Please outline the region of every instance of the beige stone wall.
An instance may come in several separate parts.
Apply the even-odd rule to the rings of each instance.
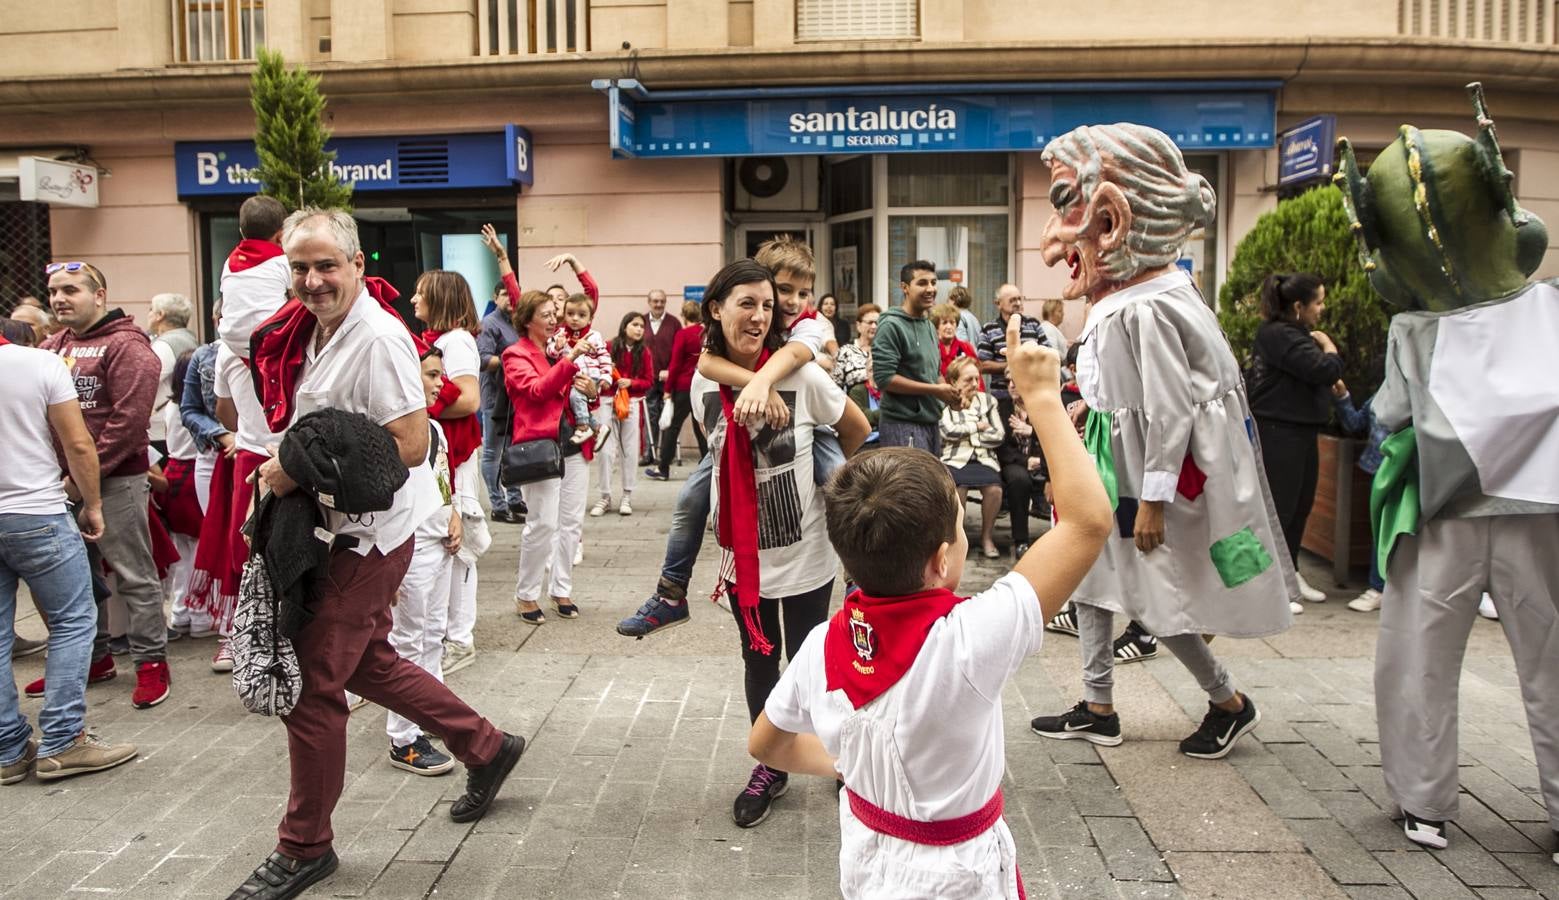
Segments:
[[[592,48],[606,51],[618,49],[624,41],[629,41],[635,49],[668,48],[668,0],[590,0],[590,27]]]
[[[102,71],[117,65],[118,8],[116,3],[102,0],[61,0],[45,3],[34,0],[0,0],[0,78],[19,75],[56,75]]]
[[[1142,37],[1198,39],[1324,36],[1383,37],[1397,34],[1398,0],[1288,0],[1284,2],[1252,2],[1237,0],[1181,0],[1175,3],[1148,3],[1141,0],[1097,0],[1088,4],[1086,14],[1079,15],[1076,6],[1050,0],[963,0],[962,36],[945,39],[973,41],[1052,41]],[[944,39],[929,28],[932,19],[923,13],[927,28],[922,37],[929,41]],[[926,0],[925,8],[943,6],[946,0]]]
[[[1559,149],[1522,149],[1509,152],[1506,163],[1516,173],[1515,188],[1520,204],[1542,219],[1548,228],[1550,237],[1549,251],[1534,277],[1539,278],[1559,278]]]
[[[470,55],[475,49],[477,29],[476,14],[479,5],[471,0],[394,0],[394,43],[397,49],[397,58],[410,60],[443,59]]]

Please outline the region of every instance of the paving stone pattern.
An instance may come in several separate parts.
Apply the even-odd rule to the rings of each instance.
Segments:
[[[325,897],[807,898],[837,896],[837,802],[833,783],[797,776],[766,822],[751,831],[734,827],[729,808],[751,769],[736,628],[729,612],[695,598],[693,622],[638,643],[617,636],[611,626],[638,606],[658,571],[677,483],[640,485],[633,516],[587,519],[585,561],[576,575],[583,618],[531,628],[515,617],[511,597],[519,528],[496,525],[494,550],[482,561],[477,661],[449,681],[474,706],[532,743],[490,815],[475,825],[455,825],[446,815],[464,777],[422,778],[389,766],[382,709],[366,706],[350,722],[347,786],[333,821],[341,869],[310,894]],[[1375,728],[1372,656],[1376,618],[1342,608],[1359,586],[1341,587],[1309,560],[1306,576],[1331,594],[1280,637],[1213,644],[1265,717],[1256,733],[1223,762],[1190,761],[1174,749],[1206,711],[1206,698],[1172,657],[1121,667],[1116,680],[1126,742],[1117,749],[1039,739],[1027,730],[1031,716],[1059,712],[1081,695],[1075,640],[1054,634],[1006,690],[1007,813],[1030,898],[1559,898],[1559,878],[1509,651],[1495,623],[1477,622],[1462,682],[1462,812],[1446,852],[1423,852],[1403,839],[1381,781]],[[133,710],[126,661],[116,681],[88,689],[89,723],[108,739],[137,742],[141,757],[109,774],[0,788],[0,895],[7,897],[224,897],[272,847],[288,784],[285,739],[280,723],[243,713],[223,677],[209,673],[210,640],[171,644],[173,696],[154,710]],[[1003,570],[971,558],[965,588],[982,589]],[[717,558],[711,541],[694,578],[707,597]],[[16,663],[18,685],[42,675],[41,656]],[[30,605],[22,601],[21,633],[44,636]],[[35,717],[40,701],[23,699],[23,710]]]

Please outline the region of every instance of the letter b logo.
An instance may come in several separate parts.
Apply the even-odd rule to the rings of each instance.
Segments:
[[[197,183],[201,185],[209,185],[216,184],[220,177],[217,154],[210,152],[197,152],[196,157],[196,167]]]

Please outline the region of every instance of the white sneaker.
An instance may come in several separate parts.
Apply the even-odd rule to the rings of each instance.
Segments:
[[[625,497],[622,501],[619,507],[619,514],[622,516],[630,516],[633,514],[633,510],[630,500]]]
[[[445,677],[472,664],[476,656],[477,652],[472,644],[464,644],[445,639],[442,645],[441,672]]]
[[[1304,613],[1305,609],[1303,605],[1296,601],[1290,601],[1290,608],[1292,615],[1300,615]]]
[[[1407,839],[1417,844],[1434,849],[1445,849],[1448,845],[1445,822],[1419,819],[1410,813],[1404,813],[1403,829]]]
[[[1300,590],[1301,597],[1308,602],[1316,603],[1323,602],[1327,599],[1327,595],[1323,592],[1309,585],[1302,575],[1296,574]]]
[[[611,432],[612,424],[609,419],[601,422],[596,428],[593,452],[600,453],[606,444]]]
[[[610,498],[600,498],[590,509],[588,514],[592,517],[602,517],[610,504]]]
[[[1491,596],[1485,592],[1482,596],[1478,609],[1478,614],[1484,618],[1492,620],[1498,620],[1499,616],[1494,604]]]
[[[1379,610],[1381,605],[1381,593],[1371,587],[1347,604],[1348,608],[1355,611],[1367,613]]]
[[[573,565],[578,565],[582,562],[583,556],[583,541],[581,540],[576,545],[573,561]]]

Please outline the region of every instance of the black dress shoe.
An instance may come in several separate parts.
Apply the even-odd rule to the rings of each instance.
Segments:
[[[333,849],[321,857],[310,860],[299,860],[288,857],[278,851],[273,852],[227,900],[284,900],[298,896],[311,886],[332,874],[338,868],[339,860]]]
[[[473,822],[483,817],[496,797],[503,783],[524,752],[526,742],[521,736],[505,733],[498,753],[490,763],[477,767],[468,767],[466,792],[451,805],[451,819],[458,823]]]

